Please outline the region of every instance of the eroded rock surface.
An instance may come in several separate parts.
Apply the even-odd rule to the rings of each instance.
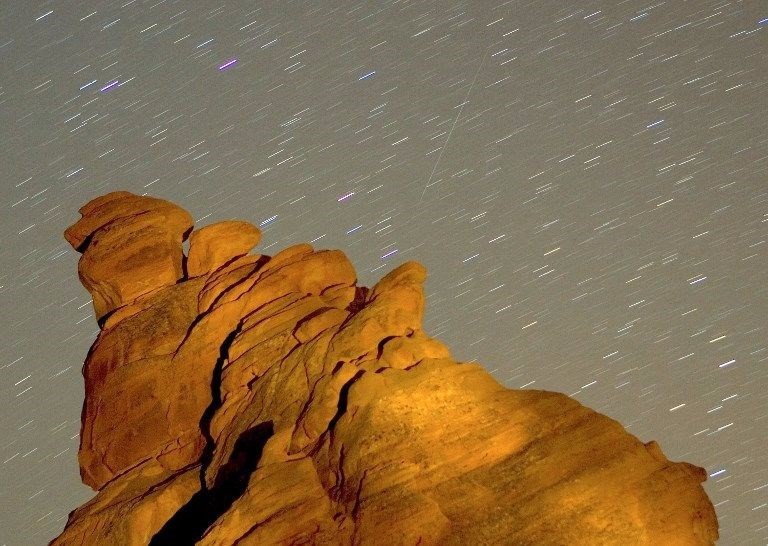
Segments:
[[[191,233],[190,246],[187,259],[187,276],[196,277],[210,273],[222,266],[239,257],[247,255],[261,240],[261,231],[250,223],[243,221],[224,221],[204,227]]]
[[[119,192],[96,199],[81,209],[83,218],[67,231],[67,240],[83,254],[79,269],[83,284],[91,291],[102,328],[83,366],[86,386],[79,457],[83,481],[99,492],[93,500],[71,513],[65,530],[52,544],[211,545],[322,544],[711,545],[718,538],[715,512],[700,484],[707,478],[701,467],[668,461],[656,443],[643,444],[616,422],[557,392],[506,389],[478,365],[454,362],[447,347],[422,331],[425,269],[414,261],[398,266],[370,289],[358,286],[354,267],[340,250],[318,251],[303,243],[270,257],[248,253],[260,240],[260,230],[244,222],[223,222],[192,233],[185,277],[180,246],[192,227],[188,213],[165,201]]]
[[[78,269],[80,280],[92,296],[95,314],[97,319],[143,295],[174,284],[183,277],[182,264],[182,244],[194,225],[191,216],[184,210],[168,201],[116,191],[93,200],[80,209],[83,218],[65,231],[66,240],[82,254]]]

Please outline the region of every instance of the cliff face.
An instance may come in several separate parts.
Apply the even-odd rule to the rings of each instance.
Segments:
[[[79,453],[82,480],[99,492],[94,499],[71,513],[65,531],[51,544],[202,544],[206,545],[329,544],[709,545],[718,537],[714,510],[700,484],[707,476],[701,467],[668,461],[655,442],[643,444],[614,421],[557,392],[505,389],[478,365],[454,362],[446,346],[422,332],[425,268],[413,261],[397,267],[370,289],[356,286],[356,271],[342,252],[295,245],[271,257],[248,252],[260,241],[260,230],[245,222],[221,222],[193,232],[189,213],[166,201],[116,191],[83,206],[81,219],[66,231],[66,238],[80,253],[79,278],[91,293],[101,330],[83,366],[86,390]],[[190,249],[185,258],[182,243],[190,235]]]

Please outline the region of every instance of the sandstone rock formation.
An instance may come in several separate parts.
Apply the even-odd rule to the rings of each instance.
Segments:
[[[193,226],[188,213],[166,201],[119,192],[96,199],[81,209],[82,219],[66,231],[67,240],[81,253],[79,276],[92,295],[101,330],[83,366],[86,389],[79,454],[82,480],[98,492],[94,499],[71,513],[65,530],[51,545],[157,545],[378,544],[643,545],[710,545],[718,538],[715,510],[700,485],[707,475],[696,466],[668,461],[656,443],[643,444],[612,420],[557,392],[505,389],[478,365],[453,361],[448,348],[422,331],[425,268],[412,261],[395,268],[371,289],[357,286],[355,269],[342,252],[295,245],[271,257],[248,252],[260,241],[260,230],[245,222],[222,222],[192,233],[186,264],[181,245]]]
[[[181,208],[163,200],[133,195],[127,192],[115,192],[93,200],[81,208],[82,219],[65,231],[65,239],[82,254],[79,266],[80,280],[92,295],[96,318],[100,319],[106,314],[156,289],[174,284],[184,277],[182,269],[183,254],[181,244],[193,227],[192,217]]]

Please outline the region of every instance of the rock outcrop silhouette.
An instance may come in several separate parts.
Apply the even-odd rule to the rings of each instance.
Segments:
[[[250,253],[262,234],[248,222],[222,222],[193,231],[189,213],[162,199],[117,192],[93,200],[80,210],[82,217],[64,235],[80,253],[79,278],[92,295],[95,314],[101,329],[84,363],[85,392],[79,454],[82,481],[99,493],[72,514],[54,545],[266,545],[270,544],[479,545],[711,545],[718,537],[715,512],[701,485],[706,478],[705,470],[684,462],[669,462],[655,442],[641,443],[618,423],[557,392],[506,389],[479,365],[454,361],[447,346],[423,332],[425,268],[410,261],[389,272],[371,290],[357,285],[356,271],[343,252],[298,244],[271,256]],[[185,257],[182,242],[189,237],[190,245]]]

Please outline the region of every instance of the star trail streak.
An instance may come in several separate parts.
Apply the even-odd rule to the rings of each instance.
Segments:
[[[359,285],[369,286],[407,259],[427,267],[425,332],[452,347],[456,360],[481,363],[505,386],[560,391],[617,420],[642,441],[657,440],[670,460],[685,460],[705,469],[710,477],[704,486],[720,517],[721,545],[768,545],[768,331],[768,69],[768,13],[763,2],[596,2],[541,0],[529,3],[461,1],[352,3],[339,1],[276,3],[83,0],[66,4],[29,0],[0,11],[0,121],[5,239],[0,247],[1,371],[5,407],[0,479],[10,513],[0,514],[0,545],[44,545],[64,527],[69,511],[94,496],[80,481],[77,457],[83,389],[82,363],[99,330],[88,293],[78,284],[77,255],[61,235],[79,216],[77,209],[96,196],[120,189],[169,199],[190,211],[199,226],[237,217],[261,226],[264,238],[254,252],[271,256],[298,243],[345,251],[356,268]]]

